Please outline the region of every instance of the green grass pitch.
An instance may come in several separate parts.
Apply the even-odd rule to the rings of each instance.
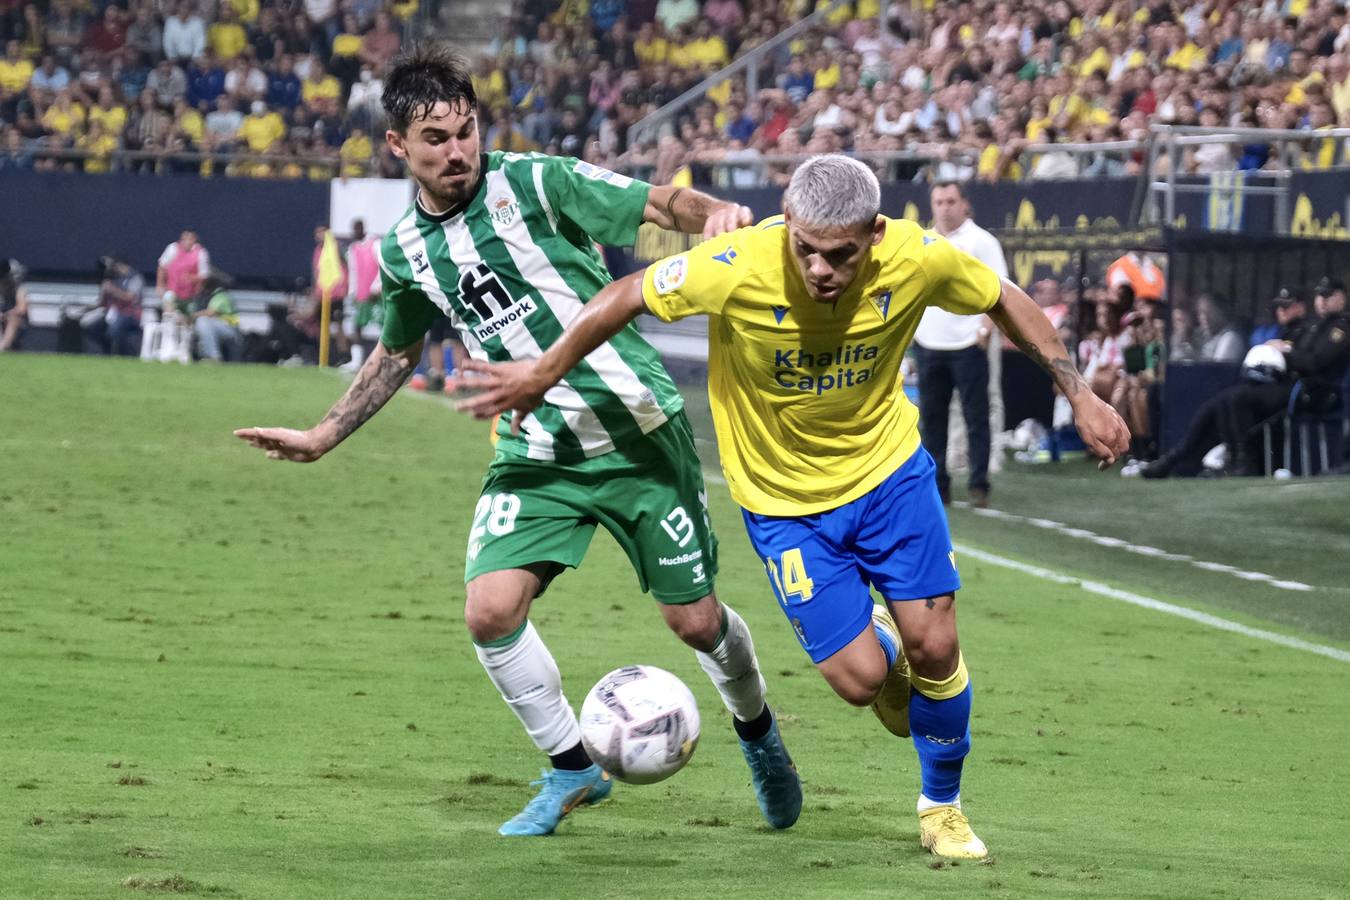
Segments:
[[[463,628],[461,574],[466,532],[488,450],[484,426],[406,392],[331,457],[312,467],[270,462],[229,435],[239,425],[312,423],[344,387],[330,372],[242,367],[171,367],[99,359],[0,356],[0,898],[132,897],[157,892],[267,898],[451,898],[1314,897],[1345,897],[1350,664],[1105,599],[982,562],[964,563],[961,634],[975,685],[974,745],[962,797],[994,859],[984,864],[941,865],[918,848],[914,749],[832,696],[783,623],[723,486],[709,485],[723,549],[718,593],[747,619],[807,795],[801,822],[785,833],[763,827],[726,714],[691,654],[665,630],[614,543],[601,532],[581,569],[558,580],[532,616],[559,661],[574,706],[597,677],[617,665],[643,661],[675,671],[692,687],[704,714],[704,736],[690,765],[667,783],[617,787],[610,802],[575,813],[551,839],[504,841],[494,829],[522,805],[542,761],[479,668]],[[1348,646],[1346,483],[1138,485],[1070,466],[1000,476],[994,502],[1005,509],[1311,583],[1313,592],[1280,591],[1181,563],[1151,561],[1052,532],[954,511],[956,541],[1333,647]]]

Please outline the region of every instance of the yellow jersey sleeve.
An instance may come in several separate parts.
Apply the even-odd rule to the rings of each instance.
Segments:
[[[1001,294],[1001,279],[991,268],[971,255],[957,248],[947,240],[934,232],[924,231],[920,261],[927,277],[924,295],[925,305],[938,307],[957,315],[975,315],[987,312],[996,304]]]
[[[742,229],[704,242],[690,250],[659,261],[649,266],[643,277],[643,298],[649,310],[657,317],[667,322],[699,314],[717,315],[721,312],[727,300],[749,271],[741,233],[750,229]]]

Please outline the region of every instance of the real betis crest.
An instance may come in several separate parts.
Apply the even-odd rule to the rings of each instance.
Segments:
[[[518,204],[512,199],[508,197],[502,197],[492,202],[491,211],[491,218],[503,226],[510,226],[518,213]]]

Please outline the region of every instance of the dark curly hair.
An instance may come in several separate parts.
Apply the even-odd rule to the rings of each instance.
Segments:
[[[478,106],[468,61],[445,42],[432,40],[418,43],[412,49],[398,57],[384,83],[382,104],[392,128],[404,135],[412,123],[427,117],[438,102],[446,102],[457,112],[473,112]]]

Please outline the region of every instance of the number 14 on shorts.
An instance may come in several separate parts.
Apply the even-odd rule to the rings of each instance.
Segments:
[[[763,559],[772,583],[785,605],[805,602],[811,599],[813,590],[813,583],[807,574],[802,552],[800,548],[793,548],[784,552],[777,561],[771,556]]]

